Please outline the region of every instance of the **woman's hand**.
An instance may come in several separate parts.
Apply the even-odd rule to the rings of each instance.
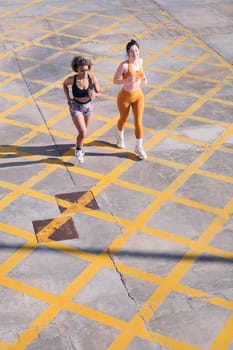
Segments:
[[[145,86],[148,82],[148,81],[145,75],[142,79],[142,82]]]
[[[96,94],[95,95],[95,90],[93,89],[89,89],[88,92],[89,97],[92,99],[94,99]]]
[[[131,84],[135,82],[137,79],[136,80],[136,75],[134,74],[130,75],[125,79],[125,80],[127,84]]]
[[[70,98],[68,98],[67,102],[69,106],[70,107],[71,107],[73,100]]]
[[[134,73],[133,75],[129,75],[127,78],[123,79],[123,83],[125,88],[127,89],[125,90],[131,90],[134,86],[135,83],[137,83],[136,75]]]

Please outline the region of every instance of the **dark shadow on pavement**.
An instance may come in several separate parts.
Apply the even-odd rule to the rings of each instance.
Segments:
[[[115,143],[111,143],[103,140],[96,140],[92,141],[88,143],[84,143],[85,148],[86,147],[91,147],[89,146],[95,147],[93,146],[102,147],[110,147],[117,148]]]
[[[22,146],[4,145],[0,145],[0,160],[22,157],[28,157],[32,155],[41,155],[51,157],[59,157],[63,156],[66,152],[73,152],[74,148],[74,144],[58,144],[56,145],[32,146]],[[59,158],[50,158],[42,160],[29,162],[7,162],[0,164],[0,168],[15,166],[19,166],[40,163],[49,163],[54,162],[62,165],[72,166],[72,163],[66,163],[59,160]],[[139,160],[133,152],[125,151],[111,153],[85,152],[86,156],[100,157],[107,156],[115,157],[124,158],[130,159],[134,161],[138,161]],[[96,140],[86,144],[84,144],[84,147],[94,146],[101,147],[114,147],[114,149],[118,149],[115,144],[113,144],[103,141]]]
[[[43,163],[41,164],[55,164],[64,166],[69,167],[74,166],[74,164],[70,162],[64,162],[58,158],[44,158],[46,159],[41,159],[37,161],[33,161],[9,162],[0,164],[0,168],[5,168],[21,166],[26,166],[31,165]]]
[[[130,159],[134,161],[138,161],[139,160],[135,154],[127,151],[126,152],[122,151],[124,152],[105,153],[91,152],[86,151],[85,154],[85,156],[96,157],[104,157],[102,156],[108,157],[108,156],[112,157],[125,158]]]
[[[57,157],[62,155],[69,151],[70,149],[74,147],[74,144],[51,144],[53,145],[35,146],[27,146],[5,145],[0,145],[0,156],[4,154],[4,158],[11,158],[27,156],[34,155],[42,155],[50,157],[53,156]]]
[[[0,252],[4,250],[13,251],[20,249],[27,250],[31,250],[38,249],[42,252],[51,252],[51,254],[59,252],[65,252],[69,253],[70,252],[74,253],[75,250],[77,250],[79,254],[86,254],[86,252],[91,253],[97,255],[101,254],[105,254],[109,256],[113,255],[119,257],[135,258],[144,259],[158,259],[175,260],[179,260],[183,258],[186,260],[194,260],[198,259],[199,262],[215,262],[223,264],[233,264],[232,254],[225,258],[204,253],[201,255],[195,255],[191,254],[185,256],[185,253],[171,253],[168,251],[167,253],[151,252],[144,252],[135,250],[133,251],[128,250],[120,251],[95,249],[91,247],[84,250],[78,248],[66,246],[68,247],[64,248],[63,246],[61,250],[57,249],[52,249],[54,248],[48,246],[30,245],[25,246],[14,244],[0,243]]]

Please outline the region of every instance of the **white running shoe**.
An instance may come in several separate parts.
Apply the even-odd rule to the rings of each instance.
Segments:
[[[80,150],[75,150],[75,158],[78,162],[83,163],[84,161],[84,157],[85,153],[82,149]]]
[[[140,160],[143,160],[147,158],[147,155],[143,148],[143,147],[138,148],[137,146],[135,149],[136,156],[137,155]]]
[[[116,146],[119,148],[125,148],[124,137],[121,136],[118,132],[117,130],[116,132]]]

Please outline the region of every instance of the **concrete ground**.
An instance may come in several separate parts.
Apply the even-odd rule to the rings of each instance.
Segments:
[[[187,0],[189,1],[181,0],[157,0],[156,3],[159,4],[183,25],[190,30],[194,34],[208,45],[226,60],[228,60],[232,65],[233,61],[233,52],[232,48],[233,36],[233,7],[232,0],[223,0],[225,1],[217,0]]]
[[[0,327],[0,350],[233,350],[233,103],[232,33],[233,23],[233,1],[188,1],[86,0],[19,0],[12,2],[0,0],[1,34],[0,75]],[[148,155],[147,160],[139,161],[134,153],[135,141],[132,114],[126,128],[126,150],[116,149],[114,132],[118,116],[116,97],[120,87],[112,84],[112,78],[117,66],[125,57],[125,45],[133,37],[139,42],[149,84],[143,88],[145,95],[144,128],[144,147]],[[94,70],[102,89],[102,97],[95,101],[95,112],[85,144],[86,155],[84,164],[74,163],[75,130],[70,118],[62,88],[62,81],[71,73],[70,62],[75,54],[89,55],[94,61]]]

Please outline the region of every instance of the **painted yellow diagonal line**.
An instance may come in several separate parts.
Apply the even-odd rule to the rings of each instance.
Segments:
[[[180,262],[170,275],[165,279],[119,264],[119,271],[123,271],[127,274],[146,280],[159,285],[157,294],[153,295],[142,308],[131,323],[121,321],[71,302],[72,297],[93,278],[102,267],[114,268],[106,252],[97,257],[76,249],[66,251],[66,246],[60,242],[48,242],[47,245],[77,257],[82,257],[91,264],[70,285],[62,294],[55,298],[41,291],[25,286],[4,276],[4,283],[12,288],[39,298],[51,304],[31,324],[32,329],[22,333],[20,337],[20,345],[15,342],[6,349],[24,350],[53,319],[61,310],[67,310],[117,329],[121,332],[120,341],[116,338],[112,348],[119,350],[127,348],[130,340],[137,336],[149,341],[156,342],[170,349],[177,350],[201,350],[197,347],[149,331],[144,328],[144,320],[149,318],[152,312],[149,308],[148,303],[152,303],[154,310],[163,303],[164,297],[172,290],[177,290],[200,298],[205,297],[212,303],[230,309],[233,305],[228,301],[218,298],[213,298],[207,293],[195,290],[179,284],[179,279],[188,269],[194,261],[190,258],[205,251],[212,252],[229,259],[230,253],[207,246],[231,214],[230,203],[225,208],[220,210],[175,196],[175,191],[181,187],[194,173],[231,183],[231,178],[211,174],[198,168],[216,151],[220,149],[226,137],[231,135],[229,130],[220,141],[210,146],[209,152],[204,153],[193,166],[184,167],[170,163],[166,165],[183,170],[183,174],[163,193],[153,191],[156,200],[135,219],[131,221],[102,212],[95,212],[85,207],[86,200],[85,196],[77,206],[66,202],[59,201],[59,205],[67,209],[46,228],[44,233],[48,235],[54,228],[54,223],[60,225],[69,215],[74,215],[77,209],[91,215],[126,227],[116,238],[111,246],[112,250],[118,251],[139,229],[148,234],[154,234],[172,240],[171,236],[165,232],[160,232],[144,226],[153,211],[159,209],[162,204],[169,200],[176,200],[193,207],[212,212],[218,216],[204,233],[198,242],[192,242],[181,237],[173,238],[189,248],[187,255],[189,263],[184,260]],[[158,57],[164,55],[169,55],[168,51],[180,44],[188,45],[185,39],[192,39],[196,46],[204,49],[204,55],[197,59],[191,60],[187,68],[179,72],[171,72],[172,77],[158,88],[165,89],[170,89],[170,84],[183,76],[188,76],[195,80],[195,76],[189,75],[189,70],[199,64],[212,55],[212,51],[186,29],[176,23],[175,28],[184,33],[178,40],[171,40],[164,50],[153,54],[148,51],[148,58],[144,62],[148,64]],[[58,164],[49,164],[46,169],[23,184],[21,189],[17,186],[2,182],[3,187],[13,191],[0,201],[0,209],[6,208],[24,193],[35,198],[55,204],[55,198],[31,188],[61,166]],[[177,118],[168,127],[166,131],[157,133],[152,130],[146,130],[154,137],[145,144],[148,150],[165,137],[172,137],[170,133],[207,101],[213,101],[215,95],[225,84],[225,80],[214,89],[189,107],[181,116],[176,112],[163,109]],[[92,188],[95,196],[102,192],[108,185],[113,183],[127,188],[127,182],[118,180],[118,177],[131,167],[133,163],[129,159],[106,176],[84,169],[71,169],[74,173],[89,176],[97,180],[97,185]],[[48,7],[49,12],[44,15],[33,18],[26,23],[15,24],[15,29],[19,31],[28,27],[28,23],[32,26],[40,20],[53,19],[62,24],[53,33],[57,35],[74,24],[85,21],[97,14],[93,12],[83,13],[80,22],[78,17],[74,22],[69,22],[64,19],[56,19],[56,13],[62,10],[69,9],[69,2],[61,7]],[[24,246],[5,262],[2,272],[6,273],[27,257],[26,251],[33,251],[32,234],[0,223],[0,227],[4,232],[21,237],[27,240]],[[85,37],[67,48],[76,52],[82,44],[97,39],[100,35],[114,30],[122,23],[133,22],[141,12],[130,9],[131,15],[116,19],[112,13],[113,25],[97,28],[93,34]],[[28,127],[32,131],[19,140],[22,145],[41,133],[45,133],[71,140],[73,135],[66,134],[53,129],[48,131],[43,125],[38,127]],[[164,28],[174,20],[164,11],[164,17],[160,24],[148,23],[146,30],[138,33],[137,38],[148,38],[155,29]],[[233,323],[230,318],[212,345],[213,350],[218,350],[222,339],[227,339],[223,350],[227,350],[226,344],[230,344],[229,331]],[[1,114],[1,119],[5,124],[11,113],[32,102],[31,99],[11,98],[20,102],[13,106]],[[54,83],[44,82],[46,86],[33,95],[35,99],[43,97],[47,93],[60,86],[60,80]],[[116,122],[117,115],[101,127],[87,139],[98,137],[110,130]],[[11,57],[13,53],[20,57],[22,49],[27,48],[32,44],[30,40],[23,42],[18,40],[19,47],[8,51],[6,57]],[[33,44],[48,49],[55,47],[39,42],[50,35],[52,31],[40,32]],[[40,4],[39,0],[23,6],[17,6],[10,12],[4,11],[3,18],[21,11],[34,4]],[[41,102],[41,106],[66,114],[65,109],[57,108],[55,104]],[[47,121],[47,127],[52,127],[63,117],[59,113]],[[131,184],[128,186],[133,190],[149,194],[148,189]],[[48,58],[48,62],[60,54],[68,49],[58,48],[56,53]],[[156,86],[152,84],[150,97],[156,96],[159,90]],[[116,53],[125,46],[121,42],[110,53]],[[7,75],[9,84],[21,75]],[[189,139],[191,143],[209,148],[206,144]],[[232,72],[232,68],[221,59],[222,65]],[[34,64],[23,72],[30,72],[38,66]],[[16,121],[12,120],[8,125],[20,126]],[[150,14],[152,5],[144,8]],[[204,81],[211,81],[217,83],[214,79],[203,78]],[[157,160],[149,157],[149,161],[155,162]],[[132,128],[133,124],[129,122],[128,127]],[[0,84],[4,87],[7,80]],[[11,29],[6,34],[10,37]],[[211,123],[220,125],[219,121]],[[227,128],[228,124],[220,124]],[[108,79],[107,75],[103,78]]]
[[[229,350],[231,345],[233,341],[233,313],[228,319],[224,326],[221,330],[216,338],[210,347],[209,350]]]
[[[125,330],[124,334],[119,335],[114,341],[108,350],[113,350],[118,349],[123,344],[124,348],[130,343],[132,339],[144,325],[145,320],[148,320],[170,293],[171,289],[161,286],[156,291],[148,300],[131,322],[128,329],[135,329],[135,334],[126,330]],[[149,215],[159,208],[164,202],[170,198],[170,193],[174,193],[190,176],[195,168],[200,166],[204,161],[208,159],[214,150],[220,146],[229,135],[233,131],[229,128],[214,142],[211,149],[204,152],[169,186],[167,188],[160,196],[158,196],[157,202],[155,201],[140,214],[137,219],[141,222],[145,222]],[[221,226],[217,217],[217,223],[219,224],[216,228],[216,222],[214,221],[198,240],[202,244],[199,249],[195,248],[189,250],[171,272],[167,278],[167,279],[171,281],[171,285],[176,284],[185,274],[190,268],[198,257],[203,252],[203,247],[209,244],[209,243],[226,221],[221,220]],[[226,211],[233,207],[231,200],[224,209]],[[112,248],[115,248],[113,241]],[[147,304],[151,306],[149,309]]]
[[[46,226],[37,233],[37,239],[39,243],[43,242],[48,241],[50,236],[55,232],[61,228],[65,223],[69,221],[71,217],[80,211],[84,212],[87,211],[94,210],[86,207],[86,206],[93,198],[90,192],[86,192],[81,196],[80,197],[76,203],[71,203],[67,201],[61,199],[57,199],[58,204],[67,209],[55,218],[50,221]]]

